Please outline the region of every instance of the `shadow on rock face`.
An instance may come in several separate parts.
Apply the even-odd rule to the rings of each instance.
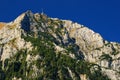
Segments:
[[[26,15],[25,14],[23,21],[22,19],[21,24],[22,30],[23,28],[26,32],[30,31],[30,21],[28,16]]]

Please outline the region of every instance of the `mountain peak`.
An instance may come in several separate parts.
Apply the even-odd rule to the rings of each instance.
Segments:
[[[86,27],[80,24],[72,22],[72,21],[65,20],[61,20],[57,18],[51,18],[44,14],[40,14],[38,13],[34,14],[29,10],[19,16],[13,21],[9,23],[0,23],[0,68],[0,72],[3,77],[0,77],[0,80],[6,80],[8,79],[13,80],[17,79],[36,80],[68,80],[68,79],[75,80],[111,80],[120,80],[120,68],[119,64],[120,58],[120,44],[113,42],[107,42],[109,41],[103,39],[101,35]]]
[[[31,10],[28,10],[24,13],[26,14],[30,15],[28,14],[33,14]]]

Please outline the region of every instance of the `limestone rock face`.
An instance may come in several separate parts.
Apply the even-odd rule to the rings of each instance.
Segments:
[[[24,49],[28,48],[30,51],[32,46],[30,42],[26,42],[25,40],[21,38],[22,34],[21,36],[22,29],[21,24],[20,24],[23,19],[25,15],[26,14],[22,14],[22,15],[18,17],[15,21],[8,23],[6,23],[6,26],[5,24],[1,30],[0,28],[0,46],[1,46],[0,50],[1,56],[1,60],[4,60],[11,57],[12,56],[16,53],[17,53],[18,50]]]
[[[99,35],[101,34],[96,33],[88,28],[76,23],[70,22],[72,21],[66,21],[65,19],[65,23],[64,25],[66,28],[70,36],[70,37],[75,38],[77,46],[78,44],[80,48],[80,49],[84,54],[85,60],[93,63],[96,63],[102,67],[104,67],[103,72],[109,76],[112,80],[120,80],[120,76],[119,76],[120,74],[118,73],[116,73],[120,71],[120,61],[119,63],[120,59],[119,60],[120,56],[120,47],[119,49],[120,45],[119,44],[114,42],[110,42],[104,41],[104,39]],[[105,54],[110,55],[108,56],[112,59],[110,60],[105,60],[107,59],[101,60],[100,57]],[[107,70],[107,69],[104,68],[111,68]],[[113,77],[111,76],[116,75]]]
[[[106,75],[112,80],[120,80],[120,44],[115,42],[109,42],[103,39],[99,33],[97,33],[90,29],[80,24],[72,22],[73,21],[67,20],[61,20],[57,18],[49,18],[47,15],[38,13],[34,14],[30,11],[29,11],[22,14],[21,15],[13,21],[9,23],[0,23],[0,59],[4,64],[4,60],[12,58],[15,55],[19,53],[17,52],[24,50],[26,54],[25,60],[29,66],[27,64],[28,68],[35,61],[41,61],[40,64],[41,65],[45,64],[45,62],[41,60],[45,60],[44,59],[44,57],[37,54],[43,54],[42,52],[38,52],[39,48],[42,48],[43,45],[47,47],[44,48],[47,49],[52,48],[56,54],[57,57],[59,53],[66,55],[73,59],[77,60],[78,62],[82,59],[91,64],[93,64],[97,65],[101,68],[101,72],[105,75]],[[30,74],[34,77],[36,77],[40,74],[44,73],[43,68],[38,69],[34,64],[30,69],[36,72],[37,73]],[[68,72],[72,79],[74,80],[78,79],[76,77],[76,73],[68,67],[67,68]],[[82,74],[77,74],[81,80],[90,80],[86,73]],[[17,80],[17,78],[13,76],[13,80]],[[59,75],[61,75],[61,70],[58,71]],[[26,76],[30,75],[26,71]],[[36,41],[39,37],[40,41]],[[37,45],[41,46],[39,47],[35,46]],[[19,78],[19,80],[22,80],[22,78]],[[44,41],[47,42],[43,44]],[[47,78],[42,79],[46,80]],[[31,37],[35,39],[31,39],[31,38]],[[45,65],[45,69],[47,66]],[[51,47],[48,46],[53,46]],[[30,76],[28,77],[31,78]],[[62,80],[61,76],[60,77]]]

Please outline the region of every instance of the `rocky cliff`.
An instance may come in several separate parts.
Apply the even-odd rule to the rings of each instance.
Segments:
[[[115,42],[109,42],[103,39],[99,33],[96,33],[90,29],[81,24],[75,23],[69,20],[61,20],[57,18],[51,18],[44,14],[40,14],[38,13],[34,14],[30,11],[27,11],[14,20],[8,23],[0,23],[0,80],[69,80],[120,80],[120,44],[119,44]]]

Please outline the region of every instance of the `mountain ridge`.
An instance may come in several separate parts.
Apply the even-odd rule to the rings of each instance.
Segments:
[[[44,80],[48,79],[57,80],[55,79],[62,80],[66,79],[75,80],[107,80],[120,80],[120,63],[119,65],[120,57],[120,44],[119,44],[115,42],[109,42],[103,39],[99,33],[96,33],[83,25],[76,23],[73,22],[69,20],[61,20],[57,18],[51,18],[46,15],[47,14],[42,14],[38,13],[34,14],[30,11],[27,11],[19,16],[13,21],[2,26],[0,30],[0,42],[1,66],[0,70],[2,71],[0,75],[2,75],[1,79],[6,80],[10,80],[6,78],[10,77],[11,80]],[[21,66],[25,66],[25,70],[23,67]],[[48,68],[52,68],[52,72],[50,69]],[[11,72],[8,71],[11,70]]]

